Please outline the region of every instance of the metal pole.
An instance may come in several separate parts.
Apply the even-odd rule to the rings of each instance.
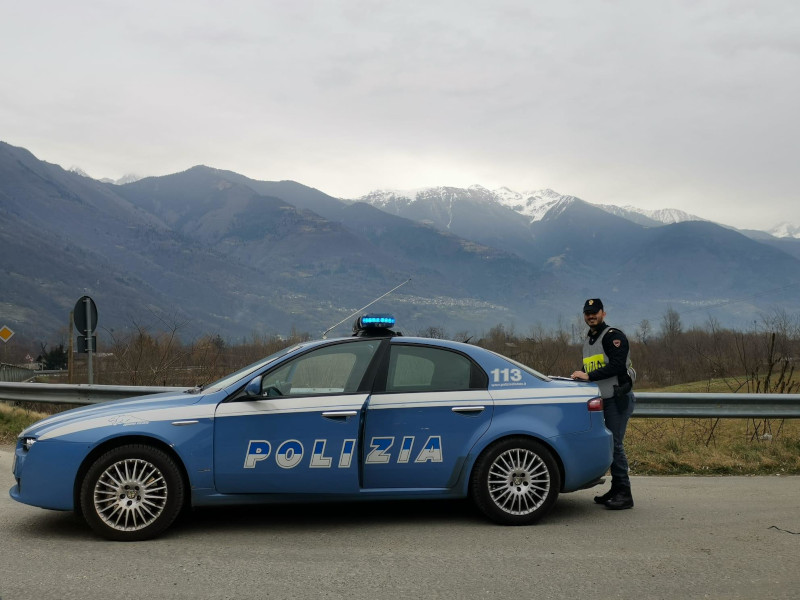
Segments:
[[[86,322],[87,336],[86,334],[88,357],[88,384],[93,384],[93,364],[92,360],[93,346],[92,342],[91,313],[90,299],[87,297],[85,300]]]
[[[68,359],[68,383],[73,385],[74,369],[74,312],[70,310],[69,321],[69,336]]]

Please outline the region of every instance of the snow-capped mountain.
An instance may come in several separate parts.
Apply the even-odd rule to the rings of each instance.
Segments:
[[[506,187],[491,190],[479,185],[473,185],[467,188],[443,187],[422,188],[407,190],[376,190],[358,199],[393,214],[414,217],[408,212],[417,212],[421,205],[435,203],[452,209],[454,204],[459,202],[488,207],[495,206],[510,210],[524,217],[528,223],[539,221],[557,204],[574,200],[574,196],[564,196],[550,189],[521,192],[517,192]],[[411,207],[418,205],[416,211]]]
[[[528,218],[531,223],[542,220],[546,214],[558,204],[573,201],[575,197],[562,195],[551,189],[546,189],[519,193],[505,187],[494,190],[495,199],[501,204]]]
[[[707,221],[707,220],[678,209],[670,208],[655,210],[638,209],[631,206],[626,206],[627,210],[637,211],[646,216],[664,224],[670,224],[691,221]]]
[[[124,174],[121,178],[115,180],[110,178],[103,178],[99,180],[105,183],[109,183],[115,185],[123,185],[136,182],[144,178],[143,177],[132,173]]]
[[[652,226],[665,225],[690,221],[705,221],[707,220],[677,209],[670,208],[655,210],[647,210],[628,205],[623,207],[619,207],[614,205],[608,205],[598,204],[597,206],[605,211],[638,223],[647,226]]]
[[[479,185],[473,185],[468,188],[444,187],[423,188],[407,190],[376,190],[358,199],[390,213],[414,219],[428,221],[441,226],[437,218],[420,218],[421,205],[426,205],[429,213],[435,205],[441,210],[444,206],[452,216],[458,201],[470,204],[498,205],[521,215],[531,224],[541,221],[547,214],[556,215],[554,209],[560,206],[561,210],[579,198],[569,195],[563,195],[551,189],[546,189],[518,192],[507,187],[491,190]],[[628,205],[622,206],[603,204],[593,204],[606,212],[643,226],[650,227],[708,220],[675,208],[648,210]],[[784,222],[767,232],[774,237],[800,239],[800,227]]]
[[[496,199],[491,191],[478,185],[474,185],[467,188],[458,188],[445,186],[404,190],[376,190],[358,199],[393,214],[400,214],[413,205],[436,203],[442,206],[447,206],[459,201],[465,201],[479,203],[489,203],[496,202]]]
[[[561,194],[551,189],[547,189],[519,192],[506,187],[491,190],[479,185],[473,185],[468,188],[445,187],[425,188],[409,190],[377,190],[358,199],[395,214],[403,214],[409,206],[417,203],[443,201],[449,205],[460,200],[500,205],[526,217],[529,223],[541,221],[547,213],[560,204],[563,205],[579,199],[573,196]],[[646,210],[631,206],[596,205],[607,212],[647,226],[653,226],[691,221],[703,221],[704,219],[677,209]]]
[[[468,188],[438,187],[413,190],[378,190],[357,199],[391,214],[429,225],[439,229],[489,246],[517,251],[526,245],[531,236],[528,218],[498,201],[495,193],[481,186],[474,185]]]
[[[800,239],[800,226],[790,224],[790,223],[785,222],[776,226],[768,231],[769,234],[775,237],[782,238],[789,238]]]
[[[82,177],[88,178],[92,177],[81,168],[77,166],[72,166],[68,171],[76,174]]]
[[[135,182],[140,180],[144,177],[138,175],[134,173],[129,173],[124,175],[120,178],[113,182],[117,185],[122,185]]]
[[[144,177],[131,173],[123,175],[121,178],[115,180],[110,178],[101,178],[99,181],[116,185],[122,185],[136,182]],[[79,166],[72,166],[69,171],[85,178],[95,179]]]

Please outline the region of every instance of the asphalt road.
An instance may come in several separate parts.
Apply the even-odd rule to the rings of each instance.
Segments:
[[[25,506],[12,501],[5,491],[12,486],[10,447],[0,447],[0,600],[124,598],[237,598],[351,598],[467,598],[568,598],[572,599],[649,598],[800,598],[800,477],[634,477],[635,509],[615,512],[593,504],[594,490],[562,495],[553,511],[538,526],[517,528],[496,526],[485,521],[467,502],[390,502],[300,506],[272,506],[196,510],[158,540],[136,543],[113,543],[96,538],[75,515]]]

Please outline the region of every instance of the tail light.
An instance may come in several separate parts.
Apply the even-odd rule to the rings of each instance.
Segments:
[[[588,409],[590,412],[603,411],[603,399],[600,397],[595,397],[588,401]]]

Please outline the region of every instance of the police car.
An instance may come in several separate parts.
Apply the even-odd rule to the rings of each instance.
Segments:
[[[612,440],[603,420],[602,403],[593,384],[553,380],[513,360],[469,344],[394,334],[391,316],[364,316],[357,319],[353,337],[305,342],[280,351],[203,388],[103,403],[54,415],[31,426],[20,434],[15,451],[13,499],[33,506],[81,513],[94,531],[112,540],[140,540],[154,537],[167,529],[186,506],[327,500],[471,497],[487,518],[504,525],[526,525],[538,521],[552,507],[560,493],[581,489],[600,479],[612,461]]]

